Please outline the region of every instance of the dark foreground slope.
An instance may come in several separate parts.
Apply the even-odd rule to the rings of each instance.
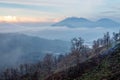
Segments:
[[[120,44],[117,45],[113,48],[112,48],[107,51],[102,55],[97,56],[99,57],[95,57],[85,62],[73,67],[71,67],[63,71],[56,73],[55,73],[52,75],[46,78],[45,80],[120,80]]]
[[[115,47],[114,48],[114,49],[112,53],[110,55],[106,56],[106,58],[101,62],[99,66],[98,66],[94,69],[86,73],[81,77],[77,80],[120,80],[120,44],[119,44]]]

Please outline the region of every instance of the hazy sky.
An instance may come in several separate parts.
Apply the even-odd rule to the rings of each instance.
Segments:
[[[66,17],[74,16],[79,17],[83,17],[88,18],[93,20],[96,19],[104,17],[108,17],[113,19],[118,20],[120,19],[120,0],[0,0],[0,21],[18,22],[47,22],[53,22],[58,21]]]

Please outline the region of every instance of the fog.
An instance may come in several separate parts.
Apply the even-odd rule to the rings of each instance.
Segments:
[[[55,27],[46,25],[42,25],[38,26],[40,24],[38,24],[36,28],[36,25],[30,25],[32,26],[27,25],[17,24],[12,24],[6,23],[8,24],[0,25],[0,33],[21,33],[29,35],[36,36],[43,38],[50,39],[58,39],[68,41],[70,41],[72,38],[80,36],[84,38],[86,40],[90,39],[88,40],[91,41],[97,38],[102,37],[104,33],[109,31],[111,33],[115,31],[117,31],[120,29],[118,28],[119,29],[115,28],[110,29],[112,28],[95,27],[86,28],[86,27],[75,28],[71,28],[64,26],[59,26]]]
[[[90,27],[92,28],[85,27],[75,28],[71,28],[64,26],[59,26],[55,27],[47,25],[42,25],[38,26],[37,24],[37,26],[31,25],[32,26],[27,25],[15,24],[3,23],[5,24],[0,24],[0,33],[1,33],[5,34],[4,33],[23,34],[31,36],[34,36],[50,40],[61,40],[70,42],[71,39],[75,37],[80,37],[80,36],[85,40],[85,44],[86,43],[92,44],[92,41],[97,39],[98,38],[104,37],[103,36],[103,34],[109,31],[112,36],[112,33],[116,31],[118,32],[119,28],[113,28],[97,27]],[[28,55],[30,55],[26,53],[22,50],[20,49],[24,48],[24,44],[22,48],[18,48],[20,47],[18,46],[15,48],[14,46],[12,50],[11,49],[13,47],[8,46],[4,48],[2,48],[6,45],[3,45],[5,44],[7,45],[11,40],[10,38],[5,38],[7,39],[2,40],[1,45],[3,46],[0,49],[2,49],[5,51],[2,51],[7,53],[0,53],[0,62],[1,60],[0,65],[1,63],[0,68],[6,68],[8,66],[15,66],[16,64],[18,65],[25,62],[23,61],[25,60],[21,60],[22,58],[22,56]],[[33,57],[34,57],[37,59],[38,59],[38,55],[32,55],[31,55],[28,60]],[[6,49],[10,49],[9,52],[10,53],[6,52],[9,51]],[[11,42],[14,44],[14,41]],[[27,41],[26,39],[25,44]],[[20,40],[22,38],[21,36]],[[7,41],[8,43],[6,43]],[[36,44],[35,42],[34,44]],[[11,48],[8,48],[9,47]],[[37,56],[37,58],[36,57]]]

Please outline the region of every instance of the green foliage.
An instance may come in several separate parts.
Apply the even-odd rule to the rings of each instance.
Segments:
[[[77,80],[99,80],[103,78],[104,77],[106,77],[110,75],[111,71],[109,69],[109,63],[107,62],[105,61],[107,60],[103,61],[103,63],[100,63],[102,64],[95,69],[87,73],[86,73],[79,79]]]

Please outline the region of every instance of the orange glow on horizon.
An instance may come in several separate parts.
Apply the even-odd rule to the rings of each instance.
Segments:
[[[16,22],[16,17],[14,16],[1,16],[0,18],[0,22]]]
[[[21,22],[57,22],[61,20],[63,18],[46,18],[40,17],[42,18],[29,17],[24,17],[10,16],[0,16],[0,22],[14,22],[18,23]]]

